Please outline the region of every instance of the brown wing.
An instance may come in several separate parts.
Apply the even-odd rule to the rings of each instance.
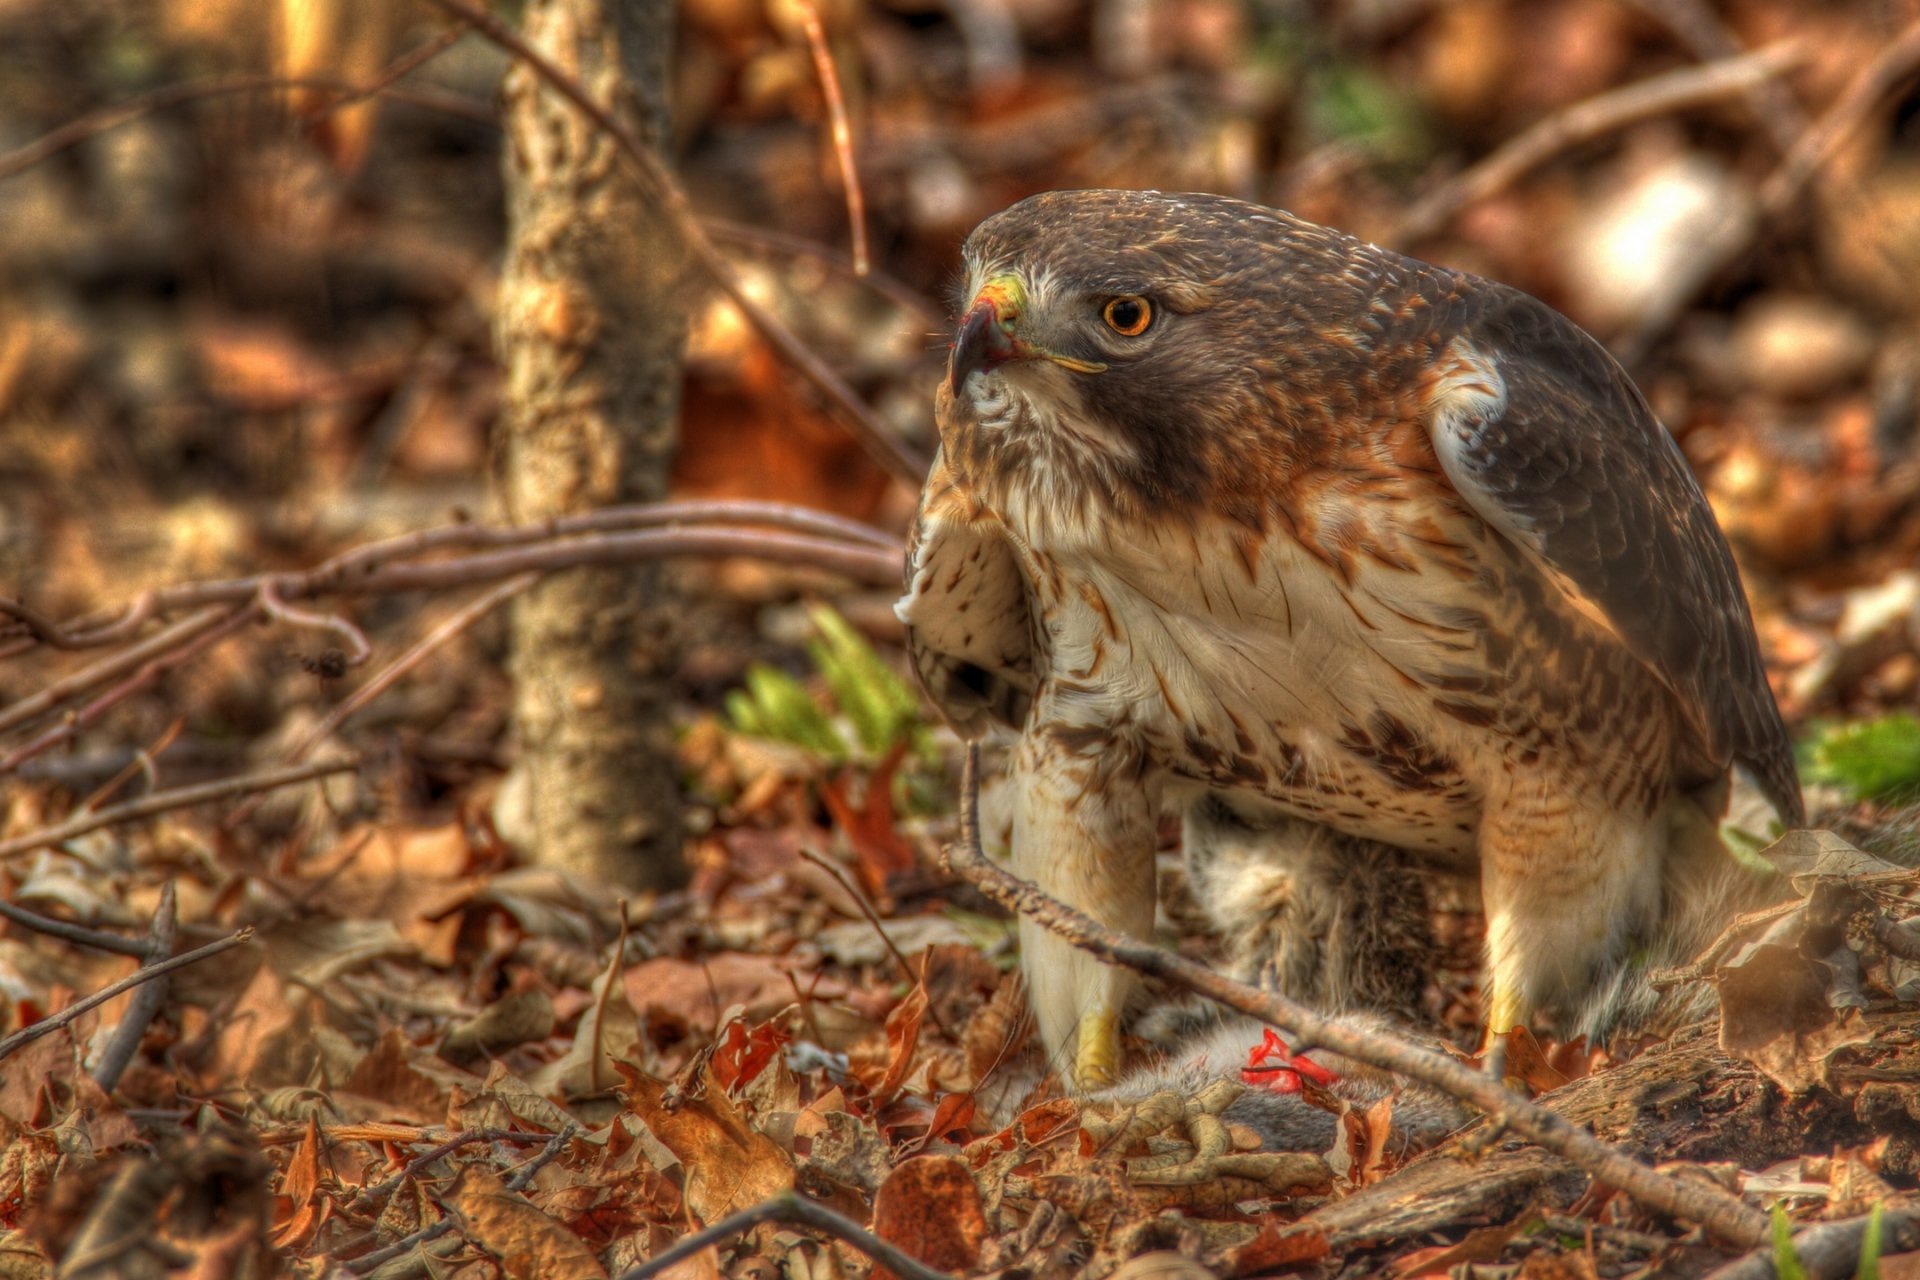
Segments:
[[[942,456],[936,456],[923,492],[907,556],[905,594],[894,610],[906,627],[908,655],[930,699],[963,738],[979,738],[993,719],[1017,730],[1025,721],[1033,688],[1031,631],[1025,578],[998,522],[957,486]]]
[[[1736,760],[1751,769],[1787,821],[1797,826],[1805,817],[1791,745],[1766,679],[1738,570],[1702,492],[1676,443],[1616,362],[1590,337],[1539,301],[1503,285],[1447,278],[1452,305],[1440,308],[1466,335],[1449,350],[1469,366],[1448,402],[1444,391],[1427,424],[1444,471],[1478,514],[1520,546],[1580,609],[1599,616],[1677,696],[1701,746],[1718,767]]]

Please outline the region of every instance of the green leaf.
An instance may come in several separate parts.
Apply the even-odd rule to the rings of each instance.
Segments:
[[[844,758],[847,749],[826,713],[793,676],[764,664],[752,664],[745,673],[746,690],[730,692],[725,703],[732,726],[741,733],[787,743],[837,759]]]
[[[1808,1280],[1793,1244],[1792,1228],[1782,1205],[1776,1201],[1771,1211],[1771,1223],[1774,1269],[1777,1280]]]
[[[846,717],[861,748],[871,755],[882,755],[898,741],[912,736],[919,722],[919,698],[912,688],[893,671],[870,643],[837,612],[823,605],[809,610],[819,638],[809,645],[809,652],[827,684],[841,713]]]
[[[1805,771],[1809,781],[1836,784],[1846,789],[1853,798],[1879,802],[1900,802],[1920,798],[1920,718],[1905,712],[1854,723],[1823,726],[1805,749]]]
[[[1878,1266],[1883,1244],[1883,1228],[1884,1202],[1877,1201],[1872,1206],[1863,1238],[1854,1280],[1879,1280]]]

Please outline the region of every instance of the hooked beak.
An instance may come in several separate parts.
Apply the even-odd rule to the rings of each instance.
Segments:
[[[949,389],[956,394],[972,372],[992,369],[1023,354],[1012,332],[1022,313],[1025,297],[1024,290],[1016,276],[1002,275],[989,281],[976,296],[956,335],[949,362]]]
[[[956,395],[968,377],[976,371],[987,371],[1013,360],[1046,359],[1078,373],[1097,373],[1106,370],[1107,364],[1060,355],[1016,335],[1027,306],[1026,292],[1018,276],[1005,273],[988,281],[976,296],[957,333],[950,357],[948,376],[949,390]]]

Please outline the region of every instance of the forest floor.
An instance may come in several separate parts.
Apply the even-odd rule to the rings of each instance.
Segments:
[[[617,1276],[735,1212],[770,1203],[769,1216],[668,1267],[674,1277],[867,1274],[875,1235],[944,1274],[1700,1275],[1745,1254],[1771,1214],[1803,1240],[1806,1274],[1853,1274],[1869,1209],[1881,1276],[1919,1272],[1920,1030],[1907,936],[1920,789],[1920,15],[1910,2],[1527,0],[1297,5],[1206,0],[821,0],[816,51],[797,0],[684,0],[675,63],[675,171],[744,277],[911,447],[927,454],[960,239],[976,221],[1034,190],[1092,185],[1214,190],[1258,200],[1537,293],[1609,343],[1679,440],[1740,557],[1773,684],[1802,751],[1820,835],[1789,838],[1783,911],[1714,955],[1727,1016],[1603,1054],[1554,1043],[1517,1060],[1528,1093],[1733,1216],[1716,1227],[1654,1208],[1541,1145],[1518,1113],[1408,1157],[1388,1141],[1404,1078],[1370,1108],[1308,1090],[1338,1121],[1330,1147],[1263,1164],[1210,1096],[1144,1119],[1097,1114],[1063,1092],[1026,1028],[1011,916],[941,863],[956,830],[960,750],[905,677],[890,572],[917,494],[890,476],[718,295],[696,296],[675,500],[793,503],[866,528],[836,535],[871,572],[750,556],[676,562],[679,761],[688,816],[687,887],[628,899],[529,863],[496,819],[513,745],[501,575],[470,565],[438,586],[276,599],[275,589],[362,547],[386,566],[481,555],[501,379],[490,348],[504,228],[496,90],[510,55],[423,4],[288,0],[271,24],[240,0],[0,4],[0,597],[18,603],[0,652],[0,1273],[9,1276]],[[1472,1042],[1479,927],[1470,902],[1444,901],[1429,1008],[1435,1042]],[[838,68],[874,271],[851,270],[848,209],[815,52]],[[1162,940],[1191,958],[1217,957],[1185,902],[1173,832],[1167,837]],[[1206,1150],[1207,1177],[1169,1186],[1139,1161]],[[274,77],[382,88],[355,106]],[[295,22],[352,7],[358,25]]]

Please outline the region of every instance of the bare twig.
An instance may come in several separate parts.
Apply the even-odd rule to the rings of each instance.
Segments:
[[[24,762],[71,739],[126,699],[157,682],[163,674],[189,661],[199,653],[248,623],[256,616],[257,603],[225,611],[215,610],[213,626],[178,640],[172,650],[158,654],[125,679],[99,695],[78,710],[67,713],[62,722],[0,758],[0,775],[11,772]],[[75,682],[97,682],[98,673],[118,670],[124,663],[111,658],[92,665],[69,679]]]
[[[469,629],[493,610],[528,590],[539,579],[533,574],[523,574],[499,584],[468,604],[436,627],[345,699],[288,753],[287,763],[299,763],[314,746],[339,729],[348,718],[386,691],[433,653]]]
[[[0,1060],[42,1036],[69,1025],[85,1014],[132,988],[164,977],[177,970],[216,956],[251,941],[254,931],[248,926],[227,937],[159,963],[143,966],[131,975],[67,1007],[0,1040]]]
[[[1806,50],[1799,41],[1782,41],[1760,51],[1701,66],[1691,66],[1652,77],[1579,101],[1542,119],[1463,172],[1445,182],[1417,202],[1387,236],[1388,243],[1409,244],[1433,235],[1462,210],[1505,189],[1527,172],[1566,149],[1649,118],[1711,103],[1743,92],[1806,62]]]
[[[792,504],[739,500],[701,500],[622,505],[528,525],[493,526],[465,523],[393,537],[355,547],[302,574],[274,574],[187,584],[144,593],[130,604],[96,612],[62,626],[34,613],[37,623],[50,630],[47,643],[62,649],[92,648],[118,642],[155,614],[249,600],[270,577],[281,598],[308,599],[336,592],[351,593],[345,586],[385,563],[441,551],[528,546],[580,534],[719,524],[762,525],[828,540],[875,548],[897,557],[901,546],[894,536],[855,521]],[[68,687],[82,679],[82,672],[0,712],[0,732],[42,714],[72,694]],[[113,671],[78,687],[90,688],[178,641],[154,641],[137,656],[120,655]],[[18,615],[23,606],[0,599],[0,613]]]
[[[150,948],[149,942],[89,928],[36,913],[13,903],[0,900],[0,917],[26,929],[78,945],[136,958],[146,958]]]
[[[622,1272],[616,1280],[649,1280],[710,1247],[763,1223],[777,1221],[810,1227],[856,1247],[903,1280],[955,1280],[950,1276],[933,1269],[837,1213],[791,1190],[731,1215],[683,1239],[652,1259]]]
[[[330,101],[307,110],[300,115],[301,123],[310,124],[381,93],[394,83],[447,51],[468,32],[464,23],[456,23],[445,31],[397,57],[363,86],[340,92]]]
[[[281,600],[276,590],[276,579],[269,577],[261,582],[256,595],[260,608],[267,617],[290,625],[331,631],[342,638],[350,648],[345,660],[349,666],[362,665],[371,655],[371,647],[364,634],[357,626],[339,616],[298,609]]]
[[[385,1247],[346,1263],[342,1269],[349,1275],[366,1275],[376,1270],[385,1263],[411,1250],[430,1243],[453,1230],[458,1223],[454,1217],[448,1216]],[[542,1168],[555,1159],[577,1132],[569,1127],[551,1137],[543,1149],[504,1183],[507,1190],[516,1193],[524,1190]]]
[[[96,809],[120,788],[135,777],[145,777],[148,792],[158,786],[154,759],[171,745],[185,728],[187,718],[177,715],[150,745],[136,749],[128,763],[85,799],[79,807],[83,811]]]
[[[143,665],[149,660],[168,653],[228,620],[230,611],[227,607],[207,608],[103,662],[53,682],[35,694],[19,700],[0,711],[0,733],[29,722],[79,694],[84,693]],[[83,632],[56,630],[63,639],[49,642],[60,648],[79,648],[91,643],[91,637]],[[0,612],[17,614],[12,602],[0,601]]]
[[[879,419],[848,384],[747,290],[727,259],[706,235],[690,202],[654,151],[588,95],[579,82],[529,45],[513,28],[468,0],[432,0],[439,7],[463,19],[488,38],[518,58],[604,132],[632,162],[645,185],[693,258],[780,356],[832,402],[862,446],[892,474],[916,488],[925,476],[928,463]]]
[[[344,104],[376,93],[397,102],[492,123],[494,116],[486,106],[443,92],[402,90],[387,84],[377,88],[320,77],[290,77],[256,74],[168,85],[80,117],[0,157],[0,180],[13,177],[68,149],[157,112],[200,100],[226,96],[304,89],[340,94]]]
[[[725,528],[648,530],[586,536],[422,564],[396,565],[376,570],[355,582],[338,584],[336,589],[356,594],[442,589],[485,582],[529,571],[547,573],[582,565],[626,564],[639,560],[681,556],[706,557],[746,556],[769,561],[812,566],[873,585],[890,585],[899,581],[899,561],[893,552],[836,541]]]
[[[856,272],[853,258],[805,237],[769,228],[764,228],[707,216],[702,223],[715,239],[749,248],[809,258],[846,277],[857,280],[886,298],[930,332],[943,328],[949,319],[940,309],[911,287],[887,273],[869,267],[864,273]]]
[[[877,910],[840,867],[813,850],[804,847],[799,850],[801,858],[824,870],[852,898],[898,966],[905,980],[910,984],[925,983],[924,962],[921,971],[917,972],[887,932]],[[953,1037],[952,1033],[929,1002],[927,1012],[937,1028],[944,1034]]]
[[[1920,68],[1920,19],[1907,26],[1872,63],[1861,70],[1818,122],[1805,130],[1762,185],[1752,218],[1736,212],[1722,218],[1694,249],[1684,265],[1682,278],[1672,283],[1661,296],[1613,346],[1619,360],[1630,368],[1644,361],[1704,285],[1731,262],[1766,225],[1782,215],[1868,114]]]
[[[0,841],[0,861],[59,843],[95,830],[217,800],[292,785],[358,768],[357,760],[338,758],[292,767],[255,772],[204,784],[159,791],[132,801],[80,815],[57,825]]]
[[[168,978],[160,977],[141,986],[130,1000],[125,1014],[102,1053],[92,1075],[103,1092],[111,1094],[139,1048],[148,1026],[161,1009],[169,984]],[[170,881],[163,886],[161,898],[152,927],[145,962],[147,966],[157,966],[172,958],[177,932],[177,910],[174,885]]]
[[[1660,1173],[1541,1106],[1514,1094],[1491,1076],[1413,1044],[1377,1026],[1362,1027],[1320,1014],[1282,995],[1240,983],[1158,947],[1121,936],[989,861],[981,850],[978,833],[978,746],[969,744],[962,786],[961,838],[945,851],[952,870],[995,900],[1046,927],[1108,964],[1121,965],[1162,979],[1299,1036],[1305,1041],[1429,1085],[1486,1111],[1489,1122],[1507,1127],[1651,1208],[1702,1225],[1721,1238],[1747,1248],[1767,1239],[1767,1219],[1732,1195],[1704,1182],[1683,1182]]]
[[[377,1183],[361,1188],[349,1207],[353,1212],[360,1213],[378,1209],[392,1193],[410,1179],[417,1179],[435,1163],[465,1146],[499,1141],[546,1142],[551,1140],[549,1135],[498,1129],[466,1130],[454,1134],[406,1163],[399,1171]],[[322,1137],[331,1140],[336,1136],[323,1128]],[[421,1141],[423,1137],[400,1141]]]
[[[850,227],[852,258],[856,275],[864,277],[868,272],[869,256],[865,220],[864,197],[855,163],[850,124],[831,50],[814,0],[796,0],[805,35],[820,82],[829,120],[831,137],[842,180]]]
[[[1703,0],[1627,0],[1630,4],[1670,31],[1703,63],[1719,62],[1739,56],[1743,49],[1732,31]],[[1795,97],[1783,85],[1769,78],[1755,82],[1743,90],[1751,107],[1765,129],[1772,145],[1782,156],[1791,150],[1809,123],[1807,114]]]
[[[528,572],[546,573],[587,564],[617,564],[675,556],[744,557],[822,568],[874,586],[897,584],[901,573],[899,547],[732,527],[661,528],[565,537],[541,536],[544,526],[512,531],[515,536],[497,539],[500,549],[468,556],[399,564],[347,563],[346,556],[306,573],[283,573],[187,585],[158,592],[171,604],[219,604],[252,599],[269,576],[280,598],[308,599],[327,594],[364,595],[476,585]],[[0,720],[20,719],[10,707]],[[399,541],[425,541],[428,535],[415,535]],[[485,529],[472,541],[487,541]]]

